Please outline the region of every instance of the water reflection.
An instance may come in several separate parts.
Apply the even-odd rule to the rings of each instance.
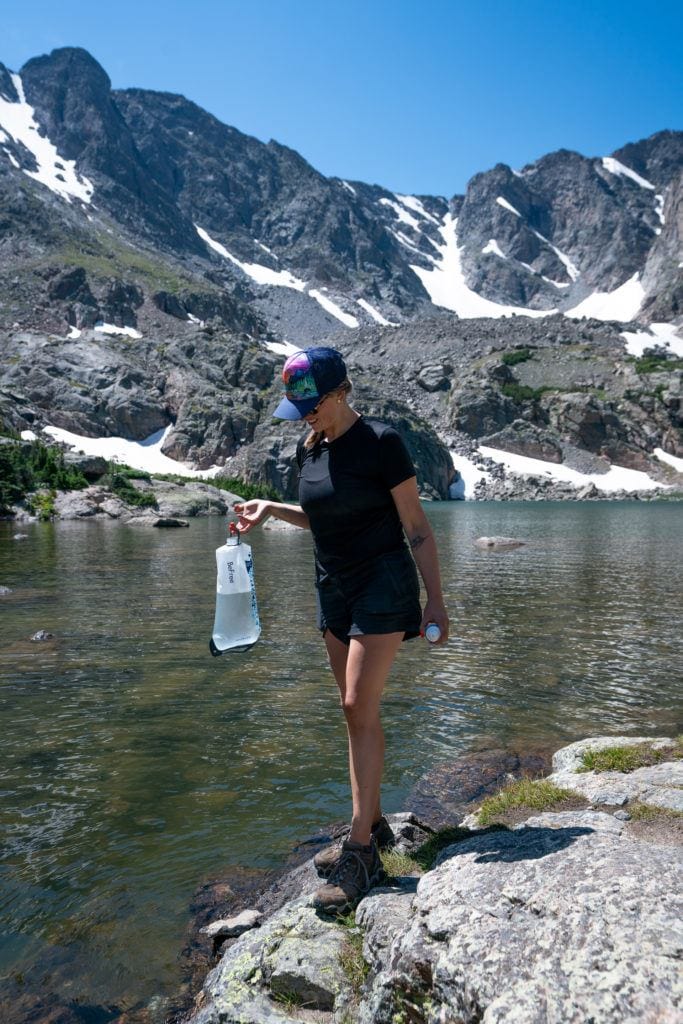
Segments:
[[[0,698],[4,731],[0,777],[0,820],[3,826],[2,907],[6,928],[0,959],[2,973],[22,971],[30,986],[51,970],[53,988],[88,1002],[133,1006],[172,986],[189,897],[199,878],[232,862],[272,866],[295,840],[348,812],[343,721],[314,623],[310,538],[302,533],[263,532],[253,536],[256,572],[264,634],[250,654],[210,659],[207,640],[213,617],[213,549],[222,539],[224,523],[196,520],[188,531],[153,531],[92,523],[21,526],[30,538],[14,543],[11,524],[0,524],[1,583],[14,589],[0,604]],[[423,771],[477,744],[555,746],[596,732],[670,734],[680,727],[682,644],[679,625],[681,554],[680,507],[672,504],[444,505],[428,509],[439,538],[454,639],[444,650],[417,641],[404,645],[384,703],[388,745],[387,806],[396,807]],[[525,547],[503,552],[479,551],[471,542],[481,534],[509,534],[528,540]],[[41,627],[55,634],[55,640],[37,645],[27,638]]]

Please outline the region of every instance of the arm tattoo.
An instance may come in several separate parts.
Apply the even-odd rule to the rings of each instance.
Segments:
[[[410,539],[410,545],[411,549],[415,550],[421,545],[423,544],[426,538],[418,534]]]

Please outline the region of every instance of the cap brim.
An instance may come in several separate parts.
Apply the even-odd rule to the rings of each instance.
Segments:
[[[303,418],[309,413],[320,403],[320,397],[315,397],[310,399],[304,399],[300,401],[294,402],[286,398],[282,400],[273,414],[273,418],[287,420],[298,420]]]

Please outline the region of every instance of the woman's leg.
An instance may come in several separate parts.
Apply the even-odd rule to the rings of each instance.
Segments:
[[[328,631],[325,636],[331,666],[340,690],[341,703],[346,718],[349,741],[349,759],[353,809],[351,841],[367,845],[370,841],[371,827],[380,817],[380,788],[384,758],[384,737],[379,714],[381,695],[392,664],[403,637],[403,632],[380,635],[353,637],[348,648]]]
[[[349,646],[338,640],[328,629],[324,636],[331,668],[339,689],[341,707],[344,708],[346,689],[346,672],[349,650]],[[352,793],[357,790],[358,784],[355,777],[354,764],[351,749],[350,733],[349,736],[349,765]],[[372,824],[378,822],[381,816],[381,798],[378,791]]]

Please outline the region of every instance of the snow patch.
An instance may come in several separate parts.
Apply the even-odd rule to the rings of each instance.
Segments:
[[[68,445],[73,449],[87,455],[102,457],[108,460],[125,464],[137,469],[151,473],[172,473],[187,477],[211,477],[217,475],[224,467],[216,466],[206,470],[195,470],[162,454],[161,448],[173,426],[169,426],[154,433],[144,440],[137,442],[119,437],[104,437],[96,438],[81,436],[58,427],[46,426],[42,431],[57,441]]]
[[[484,470],[478,469],[475,460],[451,451],[450,454],[455,468],[459,473],[461,478],[464,483],[464,496],[465,500],[469,500],[473,498],[475,486],[482,480],[486,480],[490,479],[490,473]]]
[[[663,210],[664,206],[664,196],[660,194],[656,194],[654,198],[655,198],[655,211],[659,219],[661,225],[665,225],[665,218]],[[656,232],[660,234],[660,231]]]
[[[286,341],[280,342],[264,342],[264,347],[275,354],[287,357],[297,352],[302,351],[300,347]]]
[[[549,247],[561,261],[565,267],[572,281],[576,281],[580,275],[580,271],[573,263],[570,258],[555,246],[544,236],[534,229],[531,229],[536,237]]]
[[[625,339],[627,354],[638,357],[642,356],[645,350],[660,347],[668,350],[679,357],[683,357],[683,339],[677,334],[675,325],[661,322],[650,324],[650,331],[622,332],[621,336]]]
[[[357,194],[355,188],[346,181],[342,180],[341,182],[342,186],[346,188],[352,195],[356,196]]]
[[[518,475],[537,477],[545,477],[579,487],[592,483],[597,489],[607,493],[621,490],[630,492],[634,491],[653,490],[669,486],[656,482],[647,473],[614,465],[604,474],[583,474],[563,464],[558,464],[532,458],[481,445],[478,450],[484,456],[504,466],[506,471]]]
[[[70,330],[66,337],[69,340],[75,340],[81,337],[82,331],[75,326],[71,326]]]
[[[498,245],[495,239],[490,239],[486,245],[486,246],[481,249],[482,254],[486,254],[491,253],[503,259],[507,258]]]
[[[399,221],[407,224],[415,230],[419,232],[421,230],[419,222],[416,219],[404,206],[398,203],[384,197],[379,200],[379,204],[387,206],[395,212]]]
[[[116,325],[102,322],[97,322],[94,327],[95,332],[103,333],[109,335],[123,335],[134,339],[138,339],[142,338],[142,333],[131,327],[120,327]]]
[[[509,211],[519,218],[521,218],[521,215],[517,209],[513,206],[502,196],[497,196],[496,201],[500,206]]]
[[[20,436],[22,440],[33,441],[38,440],[38,435],[33,431],[28,429],[21,431]]]
[[[405,236],[401,231],[397,231],[390,228],[390,233],[403,245],[407,248],[413,251],[424,258],[435,262],[434,257],[424,253]],[[432,243],[439,253],[441,251],[440,247],[434,243],[427,235],[423,237],[427,237],[428,241],[432,241]]]
[[[258,284],[284,287],[303,292],[306,286],[305,282],[285,270],[277,271],[256,263],[246,263],[233,256],[223,245],[215,240],[203,229],[197,225],[195,225],[198,234],[214,251],[238,267],[249,277]]]
[[[399,324],[394,322],[389,321],[376,309],[366,300],[361,298],[357,300],[357,304],[362,308],[378,323],[384,326],[399,326]]]
[[[318,290],[312,289],[307,293],[313,298],[329,313],[350,328],[357,328],[360,322],[353,316],[344,312],[340,307],[327,296]]]
[[[643,188],[654,191],[655,186],[619,161],[612,157],[605,157],[601,159],[603,167],[610,173],[616,176],[622,176],[630,179]]]
[[[671,455],[663,449],[655,449],[652,455],[660,461],[658,462],[666,462],[668,466],[673,466],[677,473],[683,473],[683,459],[678,459],[675,455]],[[23,433],[21,437],[25,437]]]
[[[672,455],[660,448],[656,448],[653,453],[659,460],[671,466],[679,473],[683,473],[683,459]]]
[[[540,275],[545,282],[550,284],[557,288],[561,289],[565,289],[570,287],[570,283],[566,282],[558,282],[548,278],[544,275]]]
[[[625,322],[633,320],[636,316],[642,304],[645,293],[637,272],[633,276],[612,292],[594,292],[572,309],[565,311],[565,315],[572,318],[586,317],[601,320],[611,320]]]
[[[439,227],[439,220],[427,211],[422,202],[417,197],[409,195],[396,194],[396,198],[401,204]]]
[[[493,317],[498,318],[513,314],[534,317],[544,317],[558,310],[533,310],[522,307],[508,306],[496,303],[482,297],[467,286],[461,264],[461,250],[457,244],[457,219],[447,212],[439,232],[443,239],[440,260],[433,269],[427,269],[411,264],[411,269],[418,276],[434,304],[453,311],[463,318]]]
[[[284,270],[276,271],[259,264],[243,262],[234,256],[220,243],[214,239],[201,226],[195,225],[198,234],[214,251],[238,267],[248,276],[258,284],[267,286],[286,287],[306,294],[316,301],[329,313],[334,316],[348,327],[356,328],[360,325],[356,318],[346,313],[335,303],[320,291],[315,289],[307,290],[306,282],[296,277],[288,271]]]
[[[274,259],[279,261],[279,257],[268,247],[264,244],[258,240],[255,240],[257,245],[261,248]]]
[[[42,184],[70,203],[74,197],[85,203],[91,203],[94,187],[88,178],[77,173],[75,161],[62,158],[55,147],[45,135],[41,135],[39,126],[35,119],[35,111],[26,101],[21,78],[17,73],[10,75],[19,97],[18,102],[11,102],[0,95],[0,119],[5,135],[9,134],[15,141],[22,144],[29,150],[36,160],[37,171],[23,170],[26,175]],[[14,158],[9,154],[14,166],[19,166]]]

